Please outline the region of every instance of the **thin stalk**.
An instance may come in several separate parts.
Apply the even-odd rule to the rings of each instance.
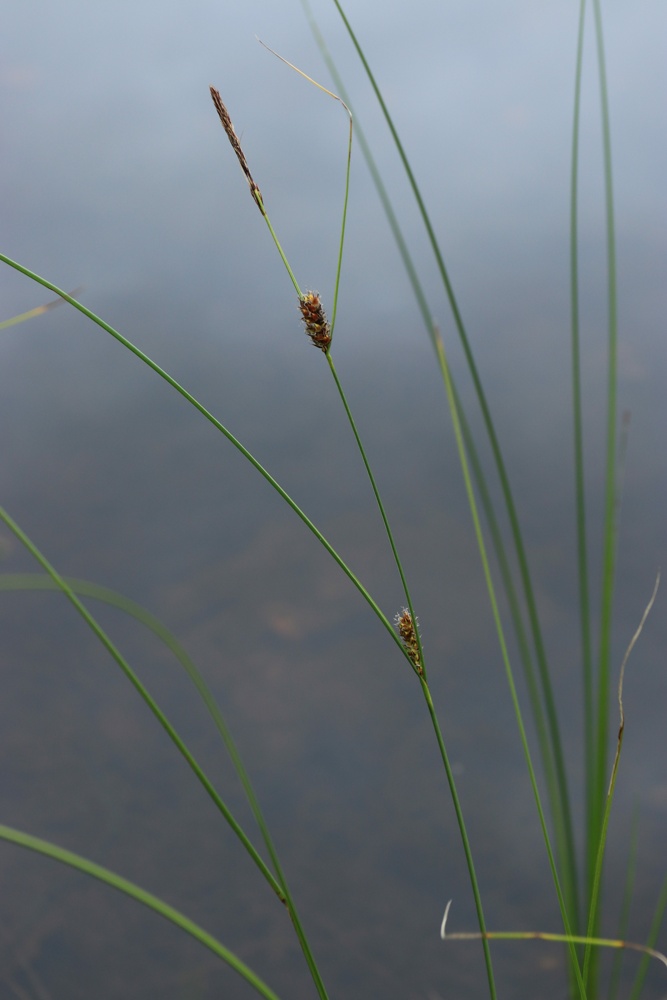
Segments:
[[[537,810],[566,935],[572,938],[569,916],[555,861],[524,724],[494,587],[466,456],[462,433],[443,342],[439,337],[439,350],[459,457],[487,589],[505,671]],[[581,999],[586,1000],[586,990],[581,974],[574,944],[570,942],[568,948]]]
[[[618,937],[623,938],[627,937],[630,921],[630,914],[634,892],[637,869],[638,842],[639,836],[639,811],[635,808],[632,819],[632,831],[630,835],[630,849],[628,853],[628,865],[625,875],[625,884],[623,888],[623,898],[621,902],[621,910],[618,923]],[[622,955],[615,955],[609,979],[609,1000],[616,1000],[621,980],[621,973]]]
[[[228,964],[267,1000],[278,1000],[277,996],[250,968],[213,936],[167,903],[121,876],[77,854],[44,840],[7,826],[0,823],[0,838],[21,847],[50,858],[108,885],[152,910],[184,931]]]
[[[489,989],[492,1000],[496,1000],[497,995],[482,903],[470,844],[454,777],[428,685],[425,677],[420,677],[420,681],[440,751],[449,786],[450,792],[456,815],[469,873],[482,941]]]
[[[537,660],[540,680],[557,775],[561,811],[568,829],[567,842],[574,844],[567,776],[555,703],[533,586],[518,517],[502,452],[481,380],[459,308],[436,236],[412,169],[385,102],[362,48],[338,0],[333,0],[363,65],[389,128],[417,204],[447,297],[475,390],[494,459],[509,520],[519,568]],[[574,926],[578,923],[575,900],[568,889],[568,907]],[[571,874],[566,874],[566,886],[570,886],[577,878]],[[563,858],[566,868],[574,866],[575,858]]]
[[[631,904],[634,893],[638,852],[638,809],[634,810],[627,867],[618,927],[618,937],[623,938],[627,937],[630,921]],[[614,957],[610,977],[608,1000],[616,1000],[619,991],[622,960],[621,954]]]
[[[382,520],[404,592],[407,605],[413,622],[417,621],[409,588],[383,502],[352,413],[336,370],[331,353],[327,352],[326,357],[335,383],[361,456]],[[426,679],[426,669],[419,629],[415,628],[424,678]]]
[[[584,750],[587,829],[595,829],[596,796],[593,791],[596,778],[596,754],[593,663],[587,541],[584,462],[580,342],[578,252],[578,192],[579,144],[584,34],[586,0],[580,0],[575,79],[571,165],[570,230],[571,354],[576,527],[580,630],[582,649]],[[594,866],[587,837],[587,873],[589,898]]]
[[[593,0],[602,122],[607,256],[608,345],[607,402],[602,586],[600,616],[600,641],[598,665],[598,693],[596,735],[597,740],[593,824],[589,832],[589,857],[604,844],[605,788],[608,756],[609,712],[611,661],[611,641],[616,552],[616,540],[617,380],[618,313],[617,308],[617,279],[610,123],[602,18],[599,0]],[[599,911],[600,884],[590,887],[589,912],[594,914]],[[593,961],[590,967],[589,981],[594,995],[597,976],[597,962]],[[594,929],[599,926],[596,919]]]
[[[612,610],[615,570],[616,542],[616,528],[615,507],[616,502],[617,372],[618,319],[617,302],[617,280],[610,127],[603,32],[599,0],[593,0],[594,7],[603,136],[608,295],[608,355],[605,484],[604,508],[605,512],[602,596],[601,600],[597,730],[598,736],[597,773],[599,826],[602,817],[607,766],[608,745]]]

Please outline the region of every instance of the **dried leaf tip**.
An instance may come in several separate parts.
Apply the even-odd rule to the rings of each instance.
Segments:
[[[307,334],[314,345],[326,353],[331,343],[331,332],[318,292],[309,291],[302,295],[299,301],[299,306],[306,329]]]
[[[235,131],[229,114],[226,107],[222,101],[219,92],[210,85],[210,91],[213,102],[223,127],[250,187],[251,194],[262,214],[265,215],[261,193],[251,174],[246,158]]]
[[[419,643],[417,635],[417,628],[418,622],[413,620],[412,616],[408,608],[404,607],[401,611],[397,613],[394,620],[403,644],[405,651],[418,674],[423,677],[423,668],[421,662]]]

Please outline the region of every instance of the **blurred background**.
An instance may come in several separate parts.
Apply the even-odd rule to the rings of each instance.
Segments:
[[[440,942],[443,905],[453,896],[451,930],[475,929],[475,916],[454,815],[419,685],[380,625],[318,543],[237,452],[160,379],[99,328],[66,305],[0,333],[0,501],[61,572],[118,589],[160,617],[182,641],[215,691],[259,793],[331,999],[441,1000],[486,995],[480,945]],[[82,299],[197,396],[263,462],[338,549],[391,618],[404,602],[366,479],[325,362],[303,337],[295,294],[215,114],[207,87],[221,90],[275,228],[303,289],[317,289],[331,310],[347,150],[347,122],[341,107],[259,47],[256,36],[328,87],[331,81],[298,0],[27,2],[6,4],[0,41],[2,252],[69,291],[83,285]],[[346,9],[381,86],[432,215],[503,444],[527,543],[563,725],[576,817],[581,820],[582,734],[571,440],[568,209],[577,9],[559,2],[442,3],[350,0]],[[489,928],[559,930],[559,918],[480,569],[443,391],[431,347],[358,145],[353,153],[347,244],[333,353],[392,519],[421,621],[431,683],[467,817]],[[315,996],[288,919],[132,689],[63,599],[54,594],[0,594],[2,821],[81,852],[166,898],[219,937],[289,1000]],[[605,4],[619,275],[619,415],[626,429],[614,630],[614,676],[667,556],[665,426],[665,9],[659,1]],[[251,997],[255,993],[213,957],[150,912],[44,859],[0,845],[0,993],[38,1000]],[[603,930],[615,934],[632,830],[636,829],[637,871],[630,937],[644,939],[663,877],[667,803],[665,620],[663,591],[630,663],[625,688],[626,732],[610,839]],[[599,593],[606,344],[605,240],[598,77],[589,15],[582,113],[580,198],[583,365],[593,596]],[[313,9],[383,173],[443,336],[472,426],[480,423],[447,303],[389,133],[333,3],[315,0]],[[216,734],[190,685],[163,646],[118,611],[93,608],[249,829],[252,822]],[[568,988],[561,947],[522,943],[493,947],[501,996],[562,998]],[[50,293],[3,265],[1,320],[48,301]],[[3,529],[0,572],[33,571],[35,565]],[[667,997],[664,968],[650,971],[645,997]]]

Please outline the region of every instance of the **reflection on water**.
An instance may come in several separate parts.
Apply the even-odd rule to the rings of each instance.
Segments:
[[[253,776],[331,997],[443,999],[485,995],[480,946],[439,942],[438,929],[446,899],[453,897],[452,927],[472,930],[475,918],[452,809],[419,686],[353,587],[293,515],[226,443],[131,359],[96,335],[76,329],[76,355],[67,340],[70,320],[61,314],[42,330],[25,328],[7,360],[5,398],[3,502],[62,572],[117,587],[167,622],[200,666],[218,698]],[[0,704],[4,821],[69,846],[157,892],[216,934],[289,999],[315,995],[285,915],[135,693],[58,594],[1,594],[3,694]],[[370,351],[342,364],[414,588],[433,686],[470,831],[490,927],[558,929],[558,916],[487,604],[441,394],[426,346],[417,346],[410,359],[376,359]],[[254,995],[235,975],[152,913],[45,860],[5,845],[0,852],[2,923],[0,973],[4,995],[37,998],[239,998]],[[196,359],[171,340],[167,323],[164,350],[180,376],[253,448],[337,546],[391,617],[403,602],[370,495],[319,355],[307,349],[287,368],[277,346],[261,356],[198,343]],[[526,424],[519,393],[515,413],[498,399],[542,608],[578,808],[581,748],[567,415],[548,415],[542,436]],[[638,875],[632,934],[645,935],[661,877],[667,802],[664,739],[664,616],[656,612],[632,661],[626,688],[627,734],[610,854],[604,930],[614,931],[633,807],[640,808]],[[248,828],[253,823],[215,732],[193,690],[165,648],[120,612],[99,606],[94,609]],[[621,547],[616,663],[651,589],[662,503],[650,490],[653,441],[644,438],[628,460],[624,518],[633,545]],[[502,996],[561,999],[567,984],[559,946],[503,944],[493,948]],[[34,569],[24,552],[3,532],[4,571]],[[664,976],[652,969],[646,997],[665,996]],[[650,400],[660,371],[645,375],[642,396]]]

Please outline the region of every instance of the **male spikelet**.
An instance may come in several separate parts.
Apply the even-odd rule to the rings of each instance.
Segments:
[[[308,291],[300,297],[299,306],[306,329],[307,334],[314,345],[326,353],[331,343],[331,332],[318,292]]]
[[[395,615],[395,623],[402,641],[403,646],[417,673],[423,677],[423,668],[421,662],[419,646],[417,635],[416,625],[408,608],[405,607]]]
[[[223,127],[249,185],[252,196],[262,215],[266,215],[260,190],[251,173],[244,153],[237,136],[228,111],[221,99],[220,93],[210,85],[210,93],[215,107]]]

